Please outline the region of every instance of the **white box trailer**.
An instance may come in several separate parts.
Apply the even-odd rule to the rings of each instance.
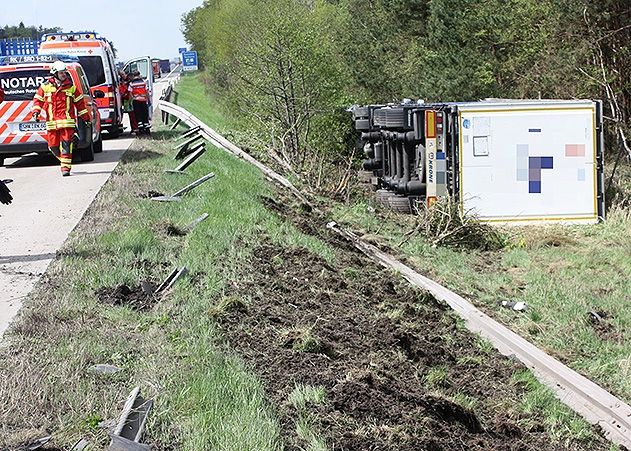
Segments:
[[[584,100],[488,100],[476,102],[429,104],[406,101],[398,105],[375,105],[353,109],[357,129],[363,131],[362,138],[368,159],[364,163],[365,170],[372,170],[381,200],[386,192],[392,205],[411,207],[418,201],[430,203],[441,197],[450,196],[459,202],[463,211],[473,213],[481,220],[487,222],[519,224],[538,222],[593,223],[604,218],[602,110],[600,101]]]
[[[459,129],[458,196],[465,211],[473,210],[483,221],[498,222],[517,222],[550,221],[569,223],[594,223],[604,216],[604,197],[602,151],[602,119],[599,102],[578,100],[574,101],[525,101],[464,103],[456,105]]]

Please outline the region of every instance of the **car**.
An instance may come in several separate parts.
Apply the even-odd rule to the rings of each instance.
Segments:
[[[64,61],[74,84],[79,92],[84,95],[87,109],[90,116],[89,125],[81,118],[77,119],[73,159],[79,158],[83,161],[92,161],[95,153],[101,152],[103,148],[98,108],[91,94],[87,76],[77,58],[64,55],[25,55],[0,57],[0,87],[4,90],[5,98],[0,107],[0,165],[4,164],[4,159],[23,155],[34,152],[43,154],[49,152],[46,139],[45,111],[42,111],[42,121],[36,122],[31,119],[33,105],[32,100],[38,88],[50,75],[49,73],[53,63],[58,60]]]

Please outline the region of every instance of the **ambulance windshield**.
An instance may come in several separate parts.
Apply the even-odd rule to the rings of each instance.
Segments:
[[[104,65],[101,56],[79,56],[79,61],[85,72],[87,76],[90,86],[92,87],[106,83],[106,79]]]

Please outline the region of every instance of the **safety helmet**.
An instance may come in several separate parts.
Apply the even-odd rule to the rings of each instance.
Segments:
[[[67,70],[67,67],[65,63],[61,61],[55,61],[52,66],[50,70],[50,72],[53,76],[59,72],[63,72]]]

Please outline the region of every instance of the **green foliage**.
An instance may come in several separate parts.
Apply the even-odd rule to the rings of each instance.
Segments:
[[[22,21],[16,26],[6,25],[0,29],[0,39],[15,38],[26,38],[35,40],[40,39],[43,34],[50,33],[60,32],[63,30],[59,27],[44,27],[26,26]]]
[[[389,102],[405,97],[441,101],[475,100],[490,97],[515,98],[605,98],[605,110],[615,127],[623,127],[631,111],[631,28],[627,27],[631,13],[625,0],[593,2],[586,0],[380,0],[208,0],[183,16],[182,25],[186,40],[196,49],[207,72],[207,83],[217,99],[241,116],[240,126],[248,132],[242,144],[269,156],[270,160],[316,189],[341,182],[338,176],[360,153],[353,151],[353,130],[345,107],[355,103]]]

